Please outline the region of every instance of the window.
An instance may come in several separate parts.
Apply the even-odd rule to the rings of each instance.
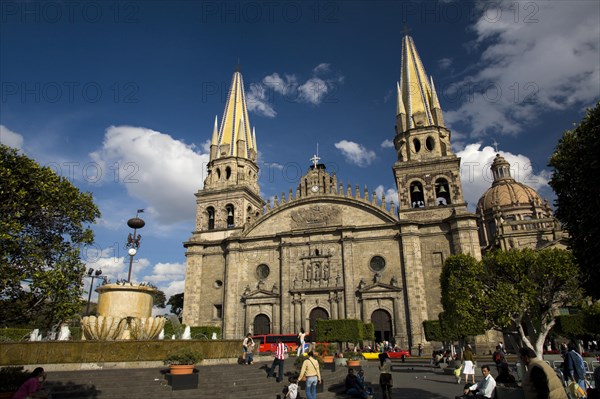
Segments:
[[[231,169],[230,167],[226,167],[226,178],[227,180],[230,179],[231,175],[232,171],[231,173]]]
[[[234,226],[234,208],[232,204],[228,204],[226,207],[227,219],[227,228],[235,227]]]
[[[217,289],[222,287],[223,286],[223,282],[220,280],[216,280],[213,285],[213,287]]]
[[[447,179],[441,178],[436,180],[435,184],[436,198],[436,204],[441,206],[450,204],[451,202],[450,198],[449,185]]]
[[[257,276],[260,280],[264,280],[265,279],[269,276],[270,272],[270,269],[268,265],[264,264],[261,264],[257,267],[256,272]]]
[[[421,208],[425,206],[424,202],[423,187],[421,183],[417,181],[410,183],[410,188],[411,208]]]
[[[208,207],[206,211],[207,211],[208,219],[208,230],[213,230],[215,225],[214,222],[215,216],[215,212],[213,207]]]
[[[214,305],[213,316],[213,318],[218,319],[222,319],[223,315],[223,309],[221,304],[216,304],[218,305]]]
[[[371,258],[369,266],[370,266],[371,270],[375,271],[376,272],[382,271],[385,267],[386,263],[383,257],[379,256],[375,256]]]
[[[430,137],[427,137],[425,145],[427,150],[430,151],[432,151],[435,147],[435,140],[433,137],[429,136]]]
[[[414,151],[418,154],[421,148],[421,141],[420,143],[419,139],[415,138],[413,141]]]

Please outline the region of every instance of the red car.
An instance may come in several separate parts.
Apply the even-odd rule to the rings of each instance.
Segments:
[[[298,347],[296,342],[297,338],[297,334],[266,334],[264,335],[257,335],[251,336],[258,348],[258,352],[275,352],[277,340],[281,339],[286,348],[287,352],[296,351]],[[307,334],[305,338],[305,342],[309,342],[310,336]]]

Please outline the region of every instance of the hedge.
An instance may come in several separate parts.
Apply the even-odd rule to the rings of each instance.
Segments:
[[[353,319],[339,319],[337,320],[316,320],[315,326],[316,342],[357,342],[364,339],[364,324],[361,320]]]
[[[436,341],[443,342],[444,340],[441,324],[439,320],[428,320],[423,321],[423,325],[426,341]]]
[[[34,330],[30,328],[0,328],[0,341],[4,342],[19,341],[28,341],[31,333]]]

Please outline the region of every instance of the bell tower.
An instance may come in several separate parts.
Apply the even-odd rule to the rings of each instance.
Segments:
[[[397,85],[396,132],[394,143],[397,154],[397,160],[393,167],[399,198],[399,218],[404,219],[412,217],[414,213],[424,209],[434,210],[443,207],[461,208],[466,210],[460,178],[460,159],[452,151],[450,143],[451,134],[445,125],[441,108],[432,78],[427,76],[411,36],[405,34],[402,43],[401,78]]]
[[[242,76],[238,69],[233,75],[220,127],[216,116],[215,119],[210,148],[210,158],[207,167],[207,176],[204,182],[204,187],[196,193],[197,200],[196,231],[219,230],[242,228],[244,224],[262,213],[264,202],[260,196],[258,182],[257,147],[255,130],[250,127]]]

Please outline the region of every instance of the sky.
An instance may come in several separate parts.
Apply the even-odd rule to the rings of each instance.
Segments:
[[[141,245],[132,267],[132,281],[156,284],[169,297],[184,290],[185,252],[182,243],[190,238],[195,218],[195,194],[203,185],[214,118],[221,118],[232,75],[238,65],[244,78],[251,125],[256,129],[261,195],[267,199],[295,189],[317,151],[322,163],[344,183],[385,194],[388,201],[398,195],[391,168],[397,157],[393,146],[396,101],[395,92],[400,73],[401,39],[407,31],[413,38],[427,73],[433,77],[455,153],[463,160],[461,172],[464,195],[471,211],[491,182],[489,167],[497,149],[513,166],[513,176],[553,202],[548,161],[563,131],[571,129],[600,98],[600,3],[596,1],[326,1],[131,1],[125,0],[69,1],[1,0],[0,5],[0,142],[15,148],[73,182],[82,191],[91,192],[103,215],[93,227],[97,242],[81,250],[88,267],[101,270],[113,282],[127,277],[129,261],[124,245],[130,230],[126,223],[140,209],[145,209]]]

